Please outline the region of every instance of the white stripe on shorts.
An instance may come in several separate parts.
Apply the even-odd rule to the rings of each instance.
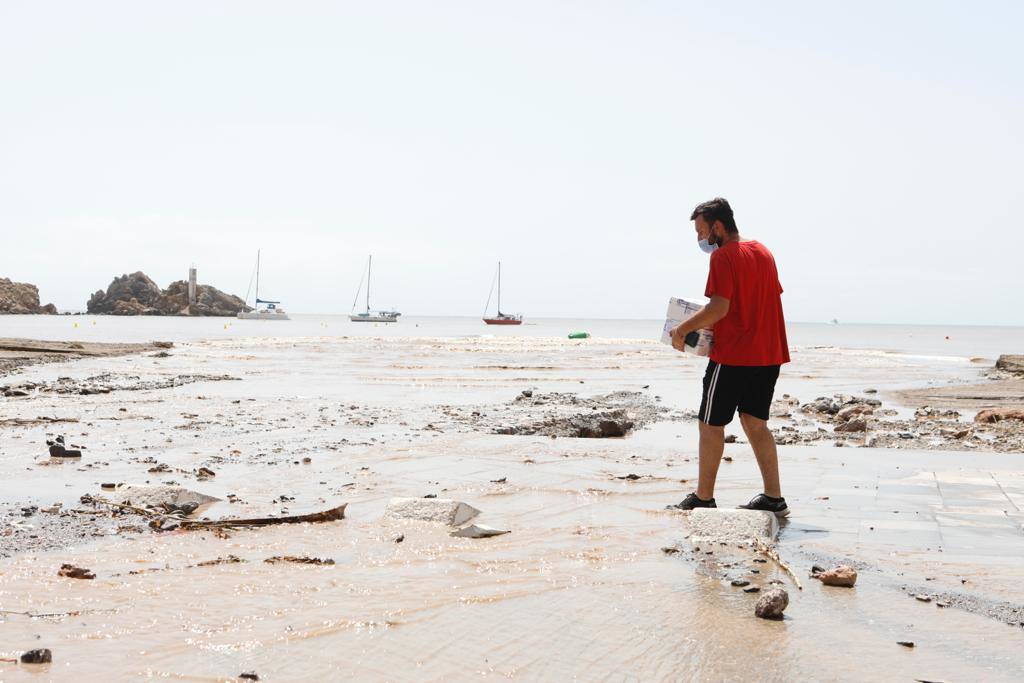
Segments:
[[[709,383],[707,400],[704,421],[707,425],[710,419],[714,394],[721,367],[721,364],[717,365]]]

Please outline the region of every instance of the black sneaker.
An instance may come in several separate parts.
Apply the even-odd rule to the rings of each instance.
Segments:
[[[705,500],[700,499],[695,493],[690,493],[684,500],[677,504],[666,506],[666,509],[689,511],[698,508],[717,508],[715,499]]]
[[[789,509],[784,498],[780,497],[779,498],[771,497],[763,493],[756,495],[748,504],[737,506],[741,509],[758,510],[772,512],[778,517],[786,517],[789,513]]]

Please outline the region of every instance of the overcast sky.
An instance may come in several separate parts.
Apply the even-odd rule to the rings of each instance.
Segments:
[[[374,305],[414,314],[481,314],[498,259],[505,263],[504,309],[537,316],[660,317],[668,297],[702,295],[708,259],[698,250],[688,217],[694,204],[719,194],[732,202],[741,231],[773,249],[781,274],[787,318],[796,321],[1023,324],[1024,160],[1024,3],[1004,2],[540,2],[137,2],[4,2],[0,3],[0,275],[39,285],[43,301],[76,311],[115,275],[142,269],[164,287],[196,263],[201,282],[244,296],[258,248],[263,249],[263,294],[300,313],[348,313],[368,252],[375,254]]]

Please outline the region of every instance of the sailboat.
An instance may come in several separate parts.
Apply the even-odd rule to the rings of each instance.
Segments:
[[[256,286],[254,308],[250,311],[240,311],[237,315],[237,319],[252,320],[291,320],[283,309],[276,307],[281,303],[277,301],[263,300],[259,298],[260,253],[258,249],[255,276]],[[264,304],[264,308],[260,309],[259,304]],[[246,301],[249,298],[247,293]]]
[[[522,324],[522,315],[505,314],[501,310],[501,263],[499,260],[496,279],[497,285],[497,315],[493,317],[488,317],[487,314],[491,297],[494,291],[494,282],[492,282],[491,292],[489,294],[483,318],[484,322],[489,325],[518,325]]]
[[[369,257],[367,269],[365,274],[366,288],[366,312],[354,313],[362,287],[362,280],[361,280],[352,308],[353,312],[349,316],[351,321],[356,322],[396,323],[401,313],[394,311],[371,311],[370,302],[370,285],[372,266],[372,255]]]

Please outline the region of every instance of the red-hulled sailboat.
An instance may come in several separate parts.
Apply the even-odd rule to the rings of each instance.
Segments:
[[[522,324],[522,316],[517,314],[516,315],[503,313],[500,306],[501,300],[501,262],[499,262],[496,278],[497,288],[497,315],[490,318],[487,314],[491,297],[494,292],[495,283],[493,282],[488,298],[483,319],[486,324],[491,325],[518,325]]]

